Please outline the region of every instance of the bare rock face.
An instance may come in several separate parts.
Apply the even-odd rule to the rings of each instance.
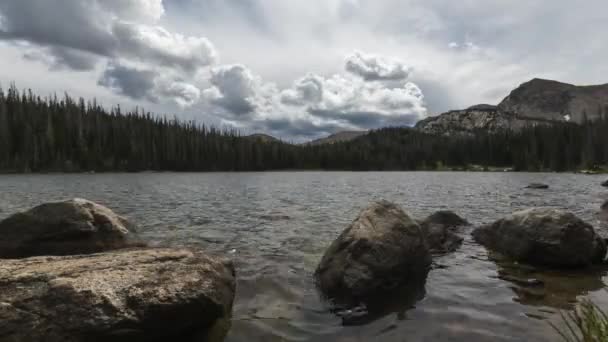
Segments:
[[[416,129],[429,134],[452,135],[469,135],[477,131],[482,131],[491,133],[507,130],[517,131],[530,126],[545,125],[569,122],[581,123],[587,120],[597,120],[603,115],[608,115],[608,84],[589,86],[577,86],[550,80],[534,79],[521,85],[510,93],[498,106],[483,104],[470,107],[464,110],[457,110],[451,111],[419,121],[416,125]]]
[[[580,86],[543,79],[534,79],[521,85],[510,93],[497,107],[502,111],[515,113],[528,118],[555,121],[570,121],[581,123],[586,119],[593,120],[600,118],[604,113],[608,105],[608,84],[589,86]]]
[[[491,224],[473,230],[473,236],[475,240],[490,249],[496,251],[517,261],[533,264],[560,267],[584,267],[596,263],[601,263],[606,257],[606,245],[602,238],[598,235],[592,226],[570,213],[555,209],[545,208],[533,208],[514,213]]]
[[[357,300],[377,295],[402,285],[424,282],[430,266],[431,258],[425,238],[419,225],[395,204],[382,200],[362,210],[358,217],[339,236],[326,251],[315,273],[319,288],[329,297],[344,301],[351,299]]]
[[[504,112],[500,110],[495,106],[487,105],[476,105],[463,110],[457,110],[451,111],[419,121],[416,125],[416,129],[424,133],[449,136],[454,135],[468,135],[480,131],[493,133],[506,130],[519,130],[527,126],[542,124],[547,122],[530,119],[523,119],[512,113]]]
[[[0,222],[0,258],[16,258],[45,255],[62,255],[85,254],[141,245],[135,238],[134,226],[124,218],[116,214],[106,207],[84,199],[74,199],[66,201],[46,203],[24,212],[15,214]]]
[[[175,340],[220,341],[228,327],[235,290],[234,269],[229,262],[207,256],[201,253],[178,249],[143,249],[139,250],[125,250],[89,255],[42,257],[8,260],[0,261],[0,340],[9,342],[16,341],[74,342],[79,341],[162,341]]]
[[[463,238],[457,235],[455,232],[459,227],[469,225],[468,221],[467,221],[451,211],[436,211],[420,223],[421,228],[426,239],[428,245],[432,253],[447,253],[452,252],[459,248],[463,242]]]

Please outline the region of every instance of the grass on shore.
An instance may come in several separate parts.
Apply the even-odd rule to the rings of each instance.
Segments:
[[[586,300],[580,304],[578,308],[571,312],[560,313],[565,327],[560,328],[551,323],[552,327],[556,330],[565,342],[608,342],[608,315],[601,309],[590,301]]]

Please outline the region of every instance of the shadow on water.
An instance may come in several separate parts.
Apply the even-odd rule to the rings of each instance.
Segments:
[[[582,270],[564,270],[540,268],[507,260],[500,256],[491,255],[498,268],[497,278],[510,283],[510,288],[517,296],[513,299],[520,304],[537,307],[547,307],[560,310],[570,310],[575,307],[578,297],[587,295],[592,292],[600,290],[605,287],[603,278],[608,275],[608,266],[604,265],[590,267]]]
[[[407,311],[414,308],[416,303],[424,299],[426,292],[425,287],[426,279],[415,283],[399,286],[398,288],[386,291],[380,294],[356,300],[347,297],[341,298],[325,298],[330,307],[330,311],[341,319],[343,326],[352,326],[365,325],[390,315],[396,314],[398,320],[403,320]]]

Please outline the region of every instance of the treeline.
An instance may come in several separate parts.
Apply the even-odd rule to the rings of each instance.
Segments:
[[[428,135],[409,128],[389,128],[381,129],[349,142],[315,146],[290,144],[240,136],[239,131],[226,129],[222,130],[193,122],[155,116],[137,109],[124,113],[119,106],[108,111],[93,101],[75,100],[66,95],[62,97],[41,98],[30,91],[21,92],[13,85],[5,92],[0,89],[0,172],[97,171],[141,171],[146,170],[195,171],[245,171],[307,169],[348,170],[422,170],[452,168],[466,168],[471,165],[502,167],[512,167],[518,170],[549,170],[562,171],[597,167],[608,163],[608,117],[579,125],[566,123],[531,127],[518,132],[503,132],[495,134],[480,131],[468,136],[451,137]]]

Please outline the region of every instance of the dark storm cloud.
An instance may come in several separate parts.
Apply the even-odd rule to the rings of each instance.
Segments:
[[[112,36],[104,27],[103,22],[98,19],[90,6],[90,1],[34,0],[24,0],[12,1],[0,1],[0,13],[2,25],[0,29],[3,39],[24,40],[39,44],[73,48],[88,51],[102,55],[108,55],[114,49],[116,42]]]
[[[151,99],[150,95],[155,86],[154,80],[158,77],[158,73],[148,70],[140,70],[114,63],[108,65],[98,82],[99,85],[109,88],[118,93],[135,99]]]
[[[77,1],[59,0],[18,0],[18,1],[0,1],[0,39],[26,42],[49,48],[40,52],[49,54],[52,58],[46,58],[57,64],[62,63],[69,68],[74,67],[78,70],[91,69],[95,66],[95,55],[112,59],[121,58],[128,58],[193,72],[198,68],[206,66],[214,62],[216,53],[210,42],[203,37],[190,37],[172,33],[162,27],[135,23],[129,20],[133,18],[155,22],[163,14],[162,0],[81,0]]]
[[[404,113],[393,115],[386,115],[381,113],[370,111],[343,111],[327,110],[311,109],[309,112],[314,116],[339,122],[344,126],[344,124],[355,126],[359,129],[372,129],[389,126],[413,126],[420,118],[419,114]]]

